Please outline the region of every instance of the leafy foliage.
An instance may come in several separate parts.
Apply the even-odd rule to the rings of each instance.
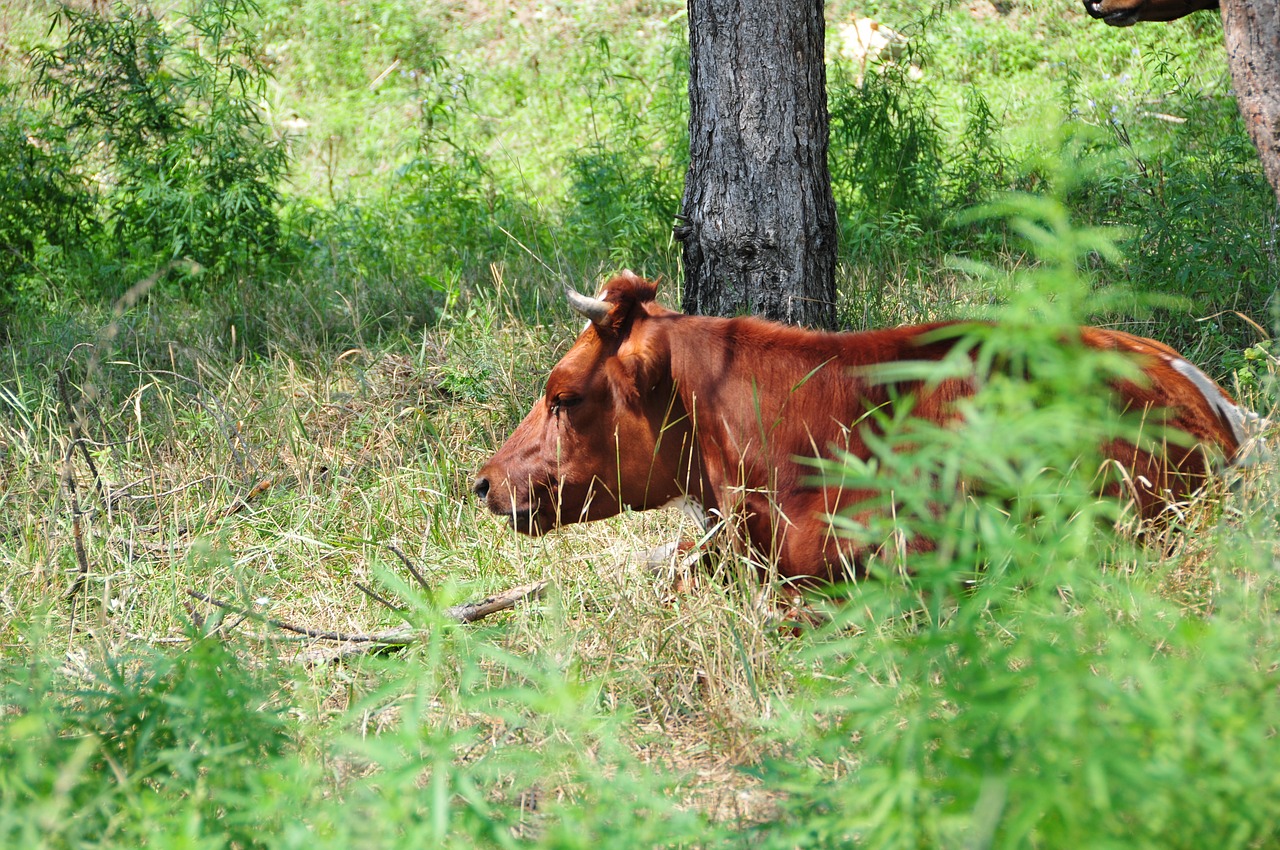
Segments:
[[[3,682],[5,702],[15,714],[0,729],[0,752],[8,765],[0,782],[0,834],[8,845],[23,842],[36,846],[77,846],[104,838],[123,843],[185,833],[192,839],[215,834],[240,847],[264,847],[262,828],[279,828],[261,820],[273,786],[272,773],[280,769],[289,741],[282,714],[274,704],[272,680],[246,668],[231,650],[214,639],[196,635],[187,652],[108,658],[87,686],[70,691],[46,677],[15,678],[10,670]],[[43,810],[42,817],[21,819],[12,816],[20,811]]]
[[[929,207],[942,172],[942,134],[934,115],[929,91],[910,84],[901,66],[894,66],[879,73],[869,73],[860,81],[846,78],[835,81],[830,94],[831,146],[836,152],[831,165],[833,187],[842,208],[872,218],[892,212]]]
[[[671,229],[679,210],[683,176],[687,166],[687,55],[672,48],[668,64],[653,81],[640,80],[612,53],[608,39],[602,36],[582,61],[589,70],[584,83],[590,101],[594,141],[569,155],[569,214],[565,223],[577,239],[601,245],[612,264],[623,266],[634,263],[636,258],[672,249]]]
[[[67,262],[66,251],[76,249],[95,234],[94,196],[82,173],[76,168],[76,158],[62,130],[47,118],[21,106],[11,91],[0,87],[0,181],[0,195],[6,199],[0,210],[0,317],[17,303],[38,304],[49,303],[49,280],[59,278]]]
[[[1109,567],[1112,562],[1142,560],[1116,532],[1116,503],[1097,499],[1100,444],[1137,428],[1107,409],[1106,382],[1126,365],[1072,343],[1071,329],[1094,296],[1075,271],[1090,253],[1116,254],[1106,234],[1072,229],[1063,206],[1046,199],[1022,198],[1010,204],[1014,228],[1033,239],[1046,266],[1014,278],[1000,325],[970,332],[981,388],[964,406],[965,428],[952,429],[903,421],[890,423],[871,460],[827,465],[846,487],[864,488],[892,508],[874,525],[837,516],[834,527],[875,546],[885,539],[933,540],[930,550],[910,554],[907,573],[888,547],[872,581],[849,589],[829,639],[812,649],[824,676],[812,684],[814,723],[792,741],[802,752],[770,766],[766,776],[799,790],[778,846],[841,847],[852,834],[871,847],[1266,846],[1276,840],[1275,782],[1267,767],[1280,753],[1268,730],[1280,715],[1276,673],[1264,659],[1274,651],[1274,627],[1247,586],[1222,576],[1221,614],[1205,620],[1183,614],[1139,577]],[[832,787],[819,780],[828,763],[850,758],[853,739],[860,764],[847,783]],[[833,681],[862,682],[843,692]],[[962,499],[939,497],[960,489]]]
[[[80,155],[102,167],[111,188],[104,198],[119,252],[145,269],[155,263],[186,256],[219,272],[252,266],[271,256],[280,245],[278,184],[289,168],[286,147],[272,135],[260,114],[268,77],[251,24],[258,11],[252,0],[194,0],[188,15],[168,28],[148,8],[120,2],[107,15],[66,5],[55,14],[55,24],[66,28],[66,43],[39,55],[37,88],[50,97]]]

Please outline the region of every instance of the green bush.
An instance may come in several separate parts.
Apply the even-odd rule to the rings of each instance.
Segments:
[[[870,545],[927,537],[935,548],[907,556],[908,574],[890,546],[871,569],[876,580],[855,585],[836,614],[837,627],[812,652],[821,677],[791,719],[788,758],[770,765],[766,781],[792,790],[782,820],[769,826],[767,846],[834,847],[856,843],[877,848],[1263,847],[1275,844],[1280,816],[1280,783],[1272,768],[1280,752],[1273,730],[1280,721],[1280,678],[1270,660],[1277,648],[1268,604],[1246,585],[1219,573],[1218,612],[1206,619],[1184,611],[1161,595],[1148,556],[1115,534],[1118,503],[1098,497],[1099,445],[1138,427],[1110,409],[1105,384],[1132,367],[1071,341],[1077,318],[1103,306],[1077,270],[1089,255],[1118,256],[1106,234],[1072,229],[1059,202],[1026,198],[1012,203],[1013,228],[1030,239],[1045,266],[1013,278],[999,326],[975,329],[967,339],[978,367],[979,392],[962,406],[963,429],[888,421],[871,460],[827,467],[848,487],[867,489],[885,508],[878,523],[835,517],[836,528]],[[837,785],[824,777],[856,759],[857,768]],[[939,367],[920,365],[919,376],[941,375]],[[951,365],[972,369],[967,354]]]
[[[276,705],[274,678],[249,668],[216,638],[194,635],[189,650],[177,654],[151,653],[109,658],[97,669],[88,671],[82,687],[39,668],[6,667],[0,674],[0,697],[6,710],[0,733],[0,840],[7,846],[63,847],[96,845],[141,846],[165,836],[164,847],[180,836],[200,846],[264,847],[289,810],[269,805],[282,777],[308,778],[300,765],[288,762],[292,746],[284,716]]]
[[[11,91],[0,87],[0,195],[5,201],[0,207],[0,316],[20,302],[44,304],[54,295],[49,289],[61,282],[69,254],[79,253],[98,231],[94,214],[95,196],[61,130],[46,117],[22,106]]]
[[[905,211],[923,211],[932,207],[943,171],[942,133],[934,114],[933,99],[928,89],[912,83],[899,65],[866,74],[859,85],[842,64],[829,82],[831,180],[838,205],[847,219],[874,218]]]
[[[267,262],[280,247],[278,185],[288,170],[288,152],[262,119],[261,108],[268,76],[253,25],[258,10],[252,0],[191,0],[187,12],[176,20],[160,21],[149,8],[119,1],[107,14],[63,6],[54,15],[55,26],[65,28],[65,44],[37,55],[37,90],[49,96],[67,135],[85,161],[102,170],[109,188],[103,196],[116,253],[138,272],[149,273],[156,263],[187,256],[218,274]]]
[[[1073,190],[1068,201],[1081,219],[1123,226],[1128,234],[1119,242],[1128,258],[1115,275],[1143,292],[1180,297],[1181,307],[1157,312],[1163,340],[1208,363],[1256,341],[1254,326],[1231,315],[1237,310],[1265,324],[1269,318],[1264,307],[1280,279],[1280,269],[1268,236],[1275,221],[1275,202],[1233,99],[1195,79],[1187,68],[1187,53],[1199,40],[1178,41],[1179,55],[1166,48],[1151,52],[1141,73],[1108,80],[1101,92],[1089,97],[1081,88],[1088,82],[1070,68],[1064,76],[1060,98],[1073,145],[1092,163],[1091,174]]]
[[[688,156],[687,49],[680,31],[668,40],[663,65],[653,70],[654,79],[647,79],[623,57],[615,57],[608,39],[601,35],[581,59],[584,92],[588,101],[594,140],[572,152],[567,159],[569,182],[564,224],[574,240],[597,246],[612,265],[645,267],[651,260],[664,271],[674,263],[664,253],[678,250],[673,247],[672,229],[679,211]]]

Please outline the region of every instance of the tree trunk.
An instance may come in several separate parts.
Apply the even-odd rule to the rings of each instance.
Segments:
[[[684,244],[684,312],[717,315],[756,314],[791,323],[834,328],[837,224],[827,162],[829,132],[825,89],[823,0],[689,0],[691,71],[690,162],[677,238]]]
[[[1250,136],[1259,153],[1267,178],[1280,201],[1280,5],[1274,0],[1222,0],[1222,14],[1228,58],[1239,108]]]

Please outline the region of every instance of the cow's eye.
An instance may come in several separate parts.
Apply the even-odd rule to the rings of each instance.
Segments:
[[[557,394],[552,398],[550,410],[553,415],[558,416],[562,410],[570,408],[582,402],[582,397],[575,394],[567,392],[562,392]]]

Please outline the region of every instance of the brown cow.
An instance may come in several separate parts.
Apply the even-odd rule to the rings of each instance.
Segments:
[[[760,561],[775,563],[782,577],[830,580],[861,569],[867,555],[832,534],[825,516],[858,504],[867,494],[817,484],[802,457],[831,456],[834,447],[868,459],[860,425],[869,410],[888,407],[905,392],[915,395],[911,415],[940,423],[955,419],[952,402],[973,392],[973,379],[949,379],[926,391],[919,383],[894,387],[867,377],[867,367],[885,363],[941,359],[956,341],[935,333],[944,323],[858,333],[820,333],[755,319],[685,316],[655,303],[656,285],[626,271],[609,281],[597,299],[568,291],[572,306],[591,321],[551,373],[543,396],[477,476],[474,492],[519,532],[537,536],[559,525],[611,517],[627,506],[638,511],[677,504],[735,522]],[[1082,327],[1081,340],[1090,348],[1132,353],[1147,380],[1115,383],[1120,404],[1131,409],[1165,408],[1165,423],[1192,436],[1194,442],[1171,446],[1159,457],[1116,440],[1103,451],[1129,471],[1141,515],[1157,517],[1169,498],[1181,498],[1202,484],[1213,458],[1233,459],[1245,435],[1249,415],[1198,369],[1164,344],[1116,331]]]
[[[1102,20],[1109,25],[1120,27],[1127,27],[1139,22],[1165,22],[1175,20],[1197,11],[1220,8],[1220,0],[1082,0],[1085,10],[1091,17]]]

